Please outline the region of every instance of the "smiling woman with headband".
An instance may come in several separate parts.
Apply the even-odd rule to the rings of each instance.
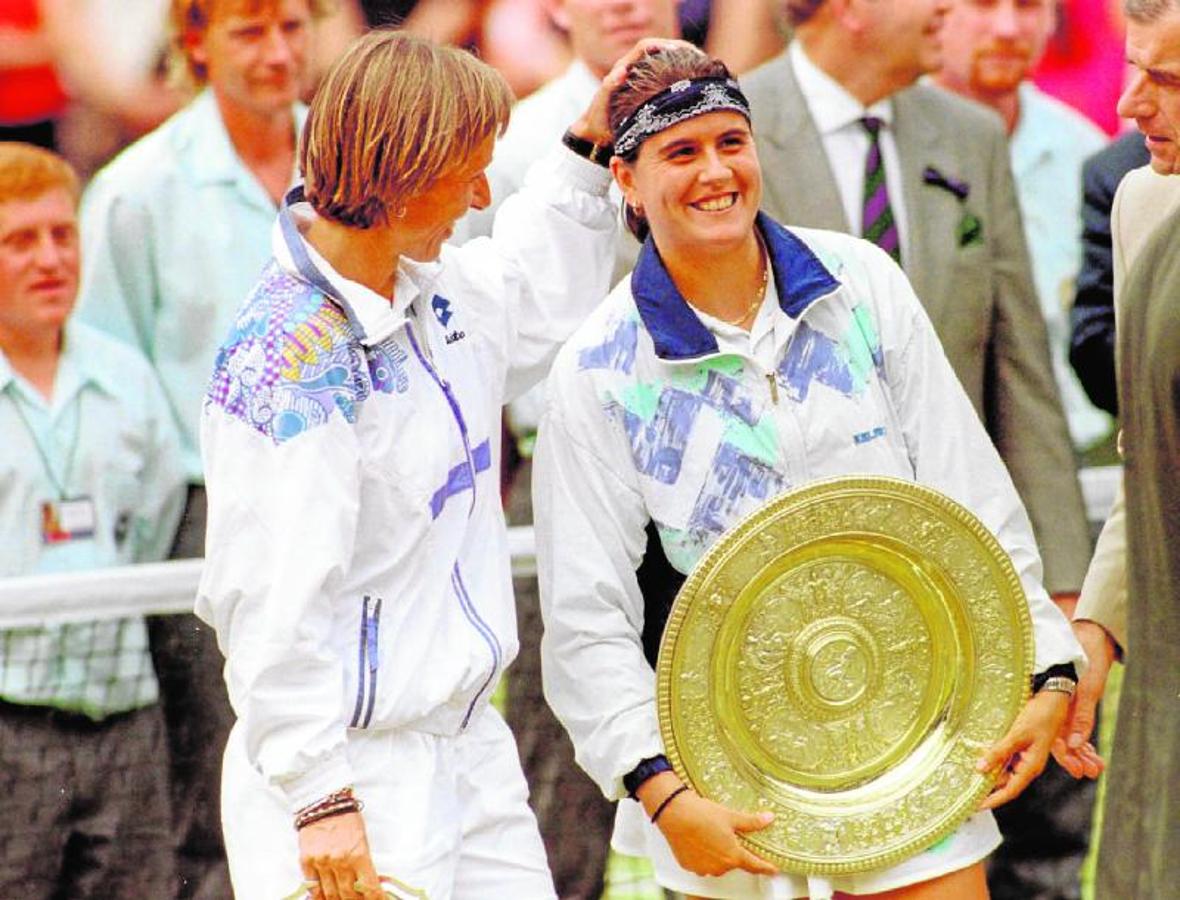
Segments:
[[[742,899],[832,896],[833,890],[861,896],[985,898],[983,860],[1000,841],[991,812],[979,811],[942,844],[888,869],[821,880],[781,873],[740,844],[737,835],[767,827],[769,815],[726,809],[682,785],[664,756],[655,703],[655,650],[667,611],[644,601],[636,577],[651,522],[673,567],[686,574],[725,530],[778,493],[822,477],[852,474],[891,476],[930,485],[966,505],[994,532],[1013,559],[1029,599],[1037,646],[1036,671],[1064,676],[1048,681],[981,765],[1006,771],[985,807],[1009,801],[1041,770],[1068,704],[1069,675],[1082,656],[1067,623],[1040,585],[1040,565],[1030,527],[1010,480],[950,366],[914,292],[895,262],[873,244],[841,234],[783,227],[759,211],[762,183],[745,97],[722,63],[679,44],[636,62],[611,97],[612,171],[624,195],[628,226],[645,243],[636,267],[566,345],[555,364],[535,455],[538,558],[546,626],[543,650],[546,696],[571,735],[579,761],[609,798],[620,799],[614,842],[617,850],[651,858],[660,884],[691,896]]]
[[[304,184],[287,196],[273,234],[273,255],[219,352],[204,407],[201,432],[209,501],[207,553],[196,611],[216,627],[236,722],[225,752],[222,823],[237,897],[342,900],[382,896],[379,877],[399,896],[482,900],[555,897],[515,745],[490,699],[517,646],[507,538],[498,487],[501,406],[544,376],[559,344],[607,291],[616,229],[605,170],[555,144],[497,216],[494,234],[456,249],[444,244],[457,218],[489,202],[485,172],[512,98],[501,76],[471,55],[393,31],[377,30],[359,39],[329,72],[311,104],[300,151]],[[601,144],[608,134],[605,87],[571,128],[574,139]]]

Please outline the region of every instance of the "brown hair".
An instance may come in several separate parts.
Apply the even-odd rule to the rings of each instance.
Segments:
[[[1127,18],[1142,24],[1152,24],[1170,12],[1180,11],[1180,2],[1176,0],[1124,0],[1124,13]]]
[[[376,29],[356,41],[328,73],[313,100],[304,129],[300,162],[307,199],[321,216],[352,227],[366,228],[389,221],[389,212],[403,206],[408,199],[430,188],[444,172],[468,157],[490,136],[505,131],[513,95],[502,75],[467,52],[390,29]]]
[[[170,48],[169,59],[169,72],[173,82],[182,86],[203,86],[207,79],[206,67],[192,59],[187,46],[193,35],[203,34],[213,19],[215,7],[224,6],[229,2],[253,15],[265,9],[278,7],[280,0],[170,0],[169,29]],[[336,0],[307,0],[313,20],[323,18],[334,12],[338,4]]]
[[[0,142],[0,203],[16,200],[30,200],[56,189],[66,190],[76,205],[80,192],[80,184],[74,169],[60,156],[46,149],[26,143],[14,142]]]
[[[694,47],[677,44],[644,56],[629,66],[625,81],[611,92],[608,102],[608,119],[613,137],[617,136],[624,121],[650,99],[680,81],[711,77],[730,78],[731,73],[723,62]],[[649,230],[646,219],[629,205],[624,206],[624,215],[627,228],[641,242],[645,240]],[[635,160],[633,155],[628,162]]]
[[[796,27],[805,23],[815,15],[826,0],[785,0],[785,13],[790,26]]]

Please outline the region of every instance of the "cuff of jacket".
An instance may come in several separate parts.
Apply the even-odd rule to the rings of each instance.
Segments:
[[[354,785],[355,777],[342,747],[338,752],[323,757],[314,768],[298,776],[276,780],[277,786],[284,792],[291,814],[343,788]]]
[[[541,172],[588,194],[600,197],[606,197],[613,180],[609,170],[576,155],[558,143],[554,149],[534,163],[525,177],[526,183],[535,179]]]

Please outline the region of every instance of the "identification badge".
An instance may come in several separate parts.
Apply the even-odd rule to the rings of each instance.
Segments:
[[[54,544],[93,537],[96,526],[96,512],[92,497],[84,496],[56,501],[44,501],[41,506],[42,528],[41,527],[43,544]]]

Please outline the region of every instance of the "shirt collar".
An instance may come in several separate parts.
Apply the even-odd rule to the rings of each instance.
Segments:
[[[1043,160],[1051,158],[1058,152],[1060,135],[1051,129],[1044,127],[1044,117],[1038,114],[1041,110],[1037,109],[1040,100],[1038,89],[1027,80],[1018,87],[1019,115],[1016,127],[1010,139],[1010,145],[1014,174],[1019,182],[1019,176],[1034,167]]]
[[[407,310],[422,291],[421,283],[433,275],[438,264],[415,264],[401,261],[396,278],[393,302],[364,285],[341,275],[303,236],[303,232],[316,214],[303,198],[302,185],[288,193],[272,232],[272,250],[276,260],[284,269],[320,290],[340,306],[358,339],[369,347],[383,341],[404,324]],[[294,228],[284,227],[285,218]]]
[[[194,127],[190,130],[192,170],[198,184],[236,184],[247,180],[251,183],[256,183],[256,179],[243,163],[237,153],[225,127],[215,96],[211,88],[207,87],[191,103],[189,108],[194,121]],[[307,107],[300,102],[292,105],[296,138],[301,134],[307,114]],[[293,171],[292,182],[297,173]]]
[[[86,386],[92,385],[112,396],[117,396],[120,388],[118,367],[112,364],[104,364],[105,358],[100,345],[90,339],[88,326],[68,321],[63,332],[62,351],[55,376],[53,405],[58,408],[66,403]],[[13,368],[4,353],[0,350],[0,393],[12,386],[22,389],[24,381]],[[44,403],[40,396],[33,391],[33,396]]]
[[[680,294],[664,266],[650,236],[641,250],[639,259],[631,278],[631,288],[640,316],[653,341],[657,356],[665,360],[688,360],[719,353],[717,340]],[[812,304],[836,289],[840,283],[801,239],[763,213],[759,213],[756,224],[763,237],[768,252],[781,310],[795,320]]]
[[[817,66],[808,56],[798,40],[790,42],[788,52],[791,65],[816,127],[820,134],[824,136],[834,133],[854,124],[867,115],[883,120],[887,128],[891,127],[893,118],[893,105],[888,97],[866,108],[837,81]]]

